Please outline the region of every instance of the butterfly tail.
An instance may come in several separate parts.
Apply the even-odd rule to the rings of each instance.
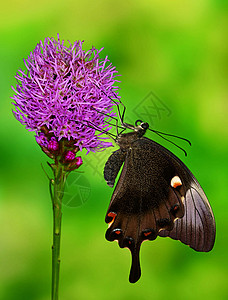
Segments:
[[[132,258],[131,271],[130,269],[129,281],[130,283],[134,283],[136,282],[140,279],[141,275],[141,270],[140,265],[139,254],[140,246],[133,249],[130,249]]]

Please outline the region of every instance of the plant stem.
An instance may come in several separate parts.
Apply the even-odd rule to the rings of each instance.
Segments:
[[[59,300],[58,288],[59,290],[59,281],[60,259],[60,247],[61,233],[62,205],[62,199],[63,197],[66,178],[66,173],[63,168],[62,164],[57,164],[53,167],[54,175],[54,192],[52,196],[53,210],[53,235],[52,258],[52,300]]]

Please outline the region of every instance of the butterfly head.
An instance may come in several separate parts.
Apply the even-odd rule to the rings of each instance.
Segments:
[[[118,135],[115,141],[118,146],[119,144],[119,147],[126,150],[127,149],[130,147],[131,143],[140,138],[145,134],[147,129],[149,128],[149,124],[140,120],[135,121],[135,125],[136,126],[125,123],[123,123],[125,128],[133,130],[133,131],[126,133],[122,134],[122,133]]]
[[[135,126],[134,130],[139,133],[140,136],[144,135],[146,131],[149,127],[149,124],[146,122],[144,122],[140,120],[136,120],[135,125]]]

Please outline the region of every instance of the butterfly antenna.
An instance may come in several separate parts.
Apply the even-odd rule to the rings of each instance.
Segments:
[[[153,130],[149,128],[148,127],[149,130],[155,133],[164,135],[173,137],[186,141],[191,147],[191,143],[188,139],[181,137],[171,134],[164,133],[159,131]]]
[[[187,153],[184,149],[173,142],[164,137],[159,133],[157,131],[151,130],[152,131],[165,140],[171,143],[184,152],[185,156],[187,156]]]

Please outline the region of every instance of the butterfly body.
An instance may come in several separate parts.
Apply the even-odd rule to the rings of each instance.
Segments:
[[[132,263],[129,281],[134,283],[139,279],[141,274],[139,258],[139,254],[141,243],[145,240],[154,240],[159,235],[164,237],[169,236],[174,239],[178,239],[191,247],[197,251],[210,251],[213,247],[215,235],[215,224],[213,214],[208,201],[201,187],[193,175],[185,165],[175,155],[165,148],[157,143],[143,136],[148,128],[148,124],[143,122],[137,126],[131,126],[132,132],[127,133],[117,136],[116,143],[120,148],[109,157],[104,169],[104,176],[109,186],[113,186],[122,165],[123,167],[118,182],[115,187],[107,213],[105,221],[110,224],[106,234],[106,239],[110,241],[117,240],[121,248],[126,247],[131,251],[132,257]]]

